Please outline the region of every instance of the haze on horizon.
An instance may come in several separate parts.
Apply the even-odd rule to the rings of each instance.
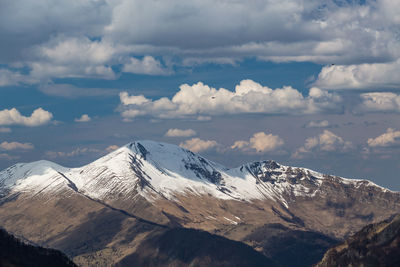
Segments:
[[[231,168],[253,160],[273,159],[286,165],[302,166],[322,172],[353,178],[365,178],[394,190],[400,190],[399,170],[400,146],[400,44],[399,40],[400,2],[386,0],[366,1],[336,0],[230,1],[130,1],[126,0],[46,1],[16,1],[0,1],[0,170],[17,163],[46,159],[67,166],[82,166],[131,141],[147,139],[177,144]]]

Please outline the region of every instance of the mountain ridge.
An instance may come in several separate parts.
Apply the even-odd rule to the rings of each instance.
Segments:
[[[32,176],[37,178],[46,173],[56,172],[63,175],[66,180],[78,188],[85,188],[85,181],[80,180],[76,172],[80,174],[92,166],[106,166],[114,175],[119,174],[118,178],[123,177],[127,169],[131,169],[139,179],[139,183],[142,188],[147,186],[155,192],[155,186],[137,166],[134,167],[132,163],[138,163],[139,167],[145,162],[152,167],[150,171],[159,171],[159,177],[178,178],[200,182],[209,186],[215,185],[218,192],[214,192],[216,197],[227,198],[238,198],[239,194],[242,198],[261,198],[266,196],[273,199],[279,198],[282,188],[273,187],[265,188],[262,193],[259,187],[251,192],[245,191],[235,195],[235,184],[247,179],[252,176],[252,183],[268,183],[274,185],[284,182],[288,186],[282,173],[287,172],[293,174],[288,183],[299,185],[295,194],[308,193],[296,179],[307,180],[315,185],[320,185],[322,180],[326,177],[333,177],[343,183],[351,183],[357,186],[361,184],[380,188],[385,191],[396,192],[380,186],[368,180],[352,179],[322,174],[306,168],[286,166],[280,164],[272,160],[257,161],[244,164],[234,168],[227,168],[217,163],[208,160],[188,150],[169,144],[145,140],[130,143],[93,162],[79,168],[67,168],[52,162],[43,160],[29,163],[18,163],[0,172],[0,188],[10,188],[12,183],[18,188],[17,181]],[[169,191],[182,190],[182,188],[167,188]],[[176,164],[178,158],[182,161],[181,165]],[[227,182],[233,183],[228,189]],[[227,181],[232,176],[234,181]],[[159,180],[155,182],[163,183],[165,181]],[[168,195],[166,191],[159,193]],[[159,149],[165,146],[169,149]],[[161,157],[168,153],[168,157]],[[168,182],[174,181],[170,178]],[[125,170],[121,173],[120,169]],[[175,184],[178,187],[182,185]]]

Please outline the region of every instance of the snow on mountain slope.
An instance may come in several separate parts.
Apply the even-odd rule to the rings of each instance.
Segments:
[[[246,201],[268,198],[279,202],[288,207],[290,201],[298,196],[311,197],[318,193],[321,185],[327,177],[319,173],[303,168],[297,168],[280,165],[273,161],[266,161],[250,163],[234,169],[228,169],[178,146],[150,141],[138,141],[126,145],[84,167],[68,169],[47,161],[42,161],[25,164],[18,164],[0,172],[0,188],[18,191],[54,192],[67,186],[90,197],[101,200],[124,199],[134,199],[140,195],[150,201],[158,198],[173,199],[176,194],[197,195],[202,195],[206,194],[221,199],[233,199]],[[374,186],[377,186],[369,181],[345,179],[329,176],[344,184]]]
[[[69,169],[48,161],[42,160],[37,162],[27,163],[20,163],[10,167],[1,172],[0,173],[0,192],[3,191],[11,190],[19,192],[38,192],[43,191],[49,193],[57,193],[57,192],[70,184],[62,175],[63,172],[67,172]]]
[[[204,194],[209,193],[216,197],[223,198],[231,198],[218,189],[219,180],[221,179],[221,171],[227,170],[224,167],[203,158],[189,151],[177,146],[167,144],[148,141],[140,141],[131,143],[84,167],[71,170],[64,174],[74,182],[80,191],[92,197],[101,199],[108,198],[129,198],[139,194],[150,200],[155,197],[173,198],[174,193]]]

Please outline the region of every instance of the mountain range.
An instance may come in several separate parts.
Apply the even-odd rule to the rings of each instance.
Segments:
[[[137,141],[126,145],[84,167],[66,168],[48,161],[16,164],[0,172],[0,226],[16,235],[36,244],[61,250],[73,259],[79,266],[128,266],[135,263],[157,266],[184,266],[190,263],[200,266],[212,261],[223,265],[239,262],[249,266],[265,265],[276,266],[309,266],[319,261],[327,249],[348,237],[367,224],[378,222],[400,212],[400,194],[386,189],[366,180],[349,179],[319,173],[305,168],[285,166],[271,160],[250,163],[231,169],[206,159],[199,155],[178,146],[150,141]],[[167,240],[180,240],[166,245]],[[179,255],[172,251],[185,251]],[[235,255],[235,260],[228,255]]]

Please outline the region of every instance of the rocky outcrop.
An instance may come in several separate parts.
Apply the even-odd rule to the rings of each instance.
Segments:
[[[400,215],[395,216],[395,217],[376,224],[370,224],[349,238],[343,243],[328,250],[321,261],[316,266],[318,267],[343,266],[363,266],[367,267],[384,266],[400,266]]]

